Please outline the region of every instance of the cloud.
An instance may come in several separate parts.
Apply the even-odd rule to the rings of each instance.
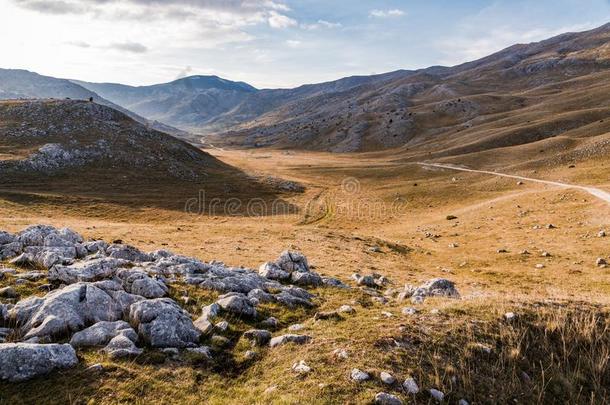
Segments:
[[[302,43],[301,41],[297,40],[287,40],[286,43],[289,47],[295,48],[299,47]]]
[[[331,29],[336,28],[341,28],[342,24],[338,22],[330,22],[325,20],[320,19],[316,23],[306,24],[301,24],[301,28],[308,30],[315,30],[323,28]]]
[[[275,11],[270,11],[269,13],[268,22],[270,27],[278,29],[283,29],[291,27],[298,25],[297,21],[289,17],[279,13]]]
[[[185,68],[181,70],[177,76],[175,78],[176,80],[187,77],[188,76],[193,72],[193,70],[192,66],[186,66]]]
[[[83,41],[68,41],[70,42],[66,42],[66,44],[77,47],[82,48],[89,48],[92,46],[88,43]]]
[[[128,42],[113,43],[107,46],[109,49],[113,49],[133,53],[145,53],[149,50],[146,46],[140,43],[127,41]]]
[[[369,16],[371,17],[380,18],[397,17],[404,16],[405,12],[402,10],[398,9],[394,9],[384,10],[375,9],[370,11]]]

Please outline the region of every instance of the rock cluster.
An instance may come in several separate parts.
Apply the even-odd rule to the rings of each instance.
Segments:
[[[20,381],[60,368],[73,366],[78,362],[73,348],[98,347],[113,358],[138,355],[147,347],[171,350],[184,349],[195,352],[204,351],[209,358],[209,348],[200,345],[201,337],[215,330],[228,330],[228,323],[212,324],[213,319],[223,313],[251,319],[259,316],[257,308],[261,303],[274,302],[293,308],[297,306],[313,307],[313,295],[301,286],[319,286],[325,284],[319,275],[311,271],[305,256],[299,253],[286,251],[274,262],[265,263],[259,272],[243,268],[231,268],[220,262],[207,263],[163,250],[146,253],[128,245],[101,241],[85,241],[80,235],[66,228],[58,229],[50,226],[36,225],[15,234],[0,231],[0,260],[11,260],[13,265],[38,270],[34,272],[3,272],[1,276],[33,280],[48,278],[48,293],[42,297],[33,296],[12,304],[0,304],[0,329],[2,341],[10,335],[13,343],[0,343],[0,379]],[[190,314],[168,297],[169,283],[179,281],[221,293],[216,302],[204,307],[200,317],[193,322]],[[268,330],[250,330],[243,335],[256,346],[268,345],[274,347],[288,343],[303,344],[312,340],[308,335],[285,335],[274,337]],[[260,323],[273,329],[278,325],[274,317]],[[16,294],[3,290],[3,296],[15,298]],[[67,337],[70,344],[56,344]],[[212,341],[218,340],[224,336],[214,335]]]

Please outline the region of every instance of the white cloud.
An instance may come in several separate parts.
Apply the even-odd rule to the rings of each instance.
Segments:
[[[404,10],[396,9],[383,10],[377,9],[375,9],[370,11],[369,16],[372,17],[380,18],[397,17],[404,16],[405,14]]]
[[[279,13],[275,11],[270,11],[269,13],[268,22],[270,27],[278,29],[283,29],[291,27],[298,25],[297,21],[285,15]]]
[[[332,29],[336,28],[340,28],[344,25],[338,22],[330,22],[325,20],[319,19],[316,23],[306,24],[301,24],[301,28],[308,30],[315,30],[323,28]]]

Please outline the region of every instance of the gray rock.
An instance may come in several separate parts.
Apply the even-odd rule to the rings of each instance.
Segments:
[[[205,316],[201,316],[193,322],[195,328],[199,330],[202,334],[206,335],[211,333],[212,332],[214,328],[214,324]]]
[[[272,338],[269,343],[270,347],[275,347],[290,343],[296,344],[300,345],[308,343],[312,337],[305,335],[286,334],[288,335],[283,335]]]
[[[133,262],[150,262],[153,260],[151,256],[147,254],[142,252],[133,246],[121,244],[112,244],[106,248],[106,253],[109,257],[117,259],[121,259]]]
[[[387,372],[383,371],[380,374],[380,378],[383,383],[390,385],[394,384],[396,382],[396,378],[391,374]]]
[[[411,394],[415,394],[419,393],[419,387],[416,382],[414,378],[410,377],[409,377],[403,382],[402,386],[406,393]]]
[[[97,323],[90,327],[76,333],[72,337],[69,344],[75,347],[103,346],[108,344],[114,337],[121,335],[126,337],[133,342],[137,342],[138,335],[128,323],[124,321],[117,321],[113,322],[103,321]]]
[[[244,332],[243,337],[251,341],[253,345],[258,346],[263,346],[267,344],[271,340],[272,336],[270,332],[266,330],[252,329]]]
[[[355,313],[355,309],[352,306],[348,305],[342,305],[338,310],[339,313],[344,313],[351,314]]]
[[[429,390],[430,395],[438,402],[442,402],[444,399],[444,393],[436,389],[433,389],[433,388]]]
[[[71,368],[79,363],[74,349],[69,344],[45,344],[13,343],[4,343],[0,345],[0,379],[12,382],[24,381],[38,376],[47,374],[57,369]]]
[[[194,325],[188,313],[181,308],[173,300],[166,298],[157,298],[155,299],[139,301],[131,305],[129,315],[130,322],[138,332],[139,335],[145,342],[153,347],[193,347],[198,343],[201,332]]]
[[[13,243],[3,244],[5,245],[0,245],[0,260],[4,260],[12,258],[18,255],[22,252],[23,246],[20,242],[11,242]]]
[[[453,282],[449,280],[441,278],[435,278],[428,281],[416,288],[414,292],[413,291],[413,296],[427,297],[436,296],[440,296],[454,298],[459,298],[460,296]]]
[[[258,274],[266,278],[273,280],[277,280],[281,281],[286,280],[290,278],[290,273],[283,270],[277,265],[271,262],[266,262],[259,267]]]
[[[322,283],[327,286],[332,287],[347,289],[351,288],[350,287],[338,279],[329,277],[322,277]]]
[[[608,264],[606,260],[603,258],[598,258],[596,261],[596,265],[599,267],[606,266]]]
[[[317,273],[311,272],[293,272],[290,277],[291,277],[291,282],[296,285],[305,286],[319,286],[323,284],[322,279]]]
[[[299,272],[309,272],[310,270],[308,262],[306,257],[302,254],[297,252],[291,251],[285,251],[280,254],[280,256],[275,263],[276,263],[279,268],[288,273]]]
[[[247,294],[248,298],[252,299],[256,299],[257,301],[261,303],[265,303],[274,302],[275,298],[272,294],[268,293],[261,289],[253,289]]]
[[[224,310],[235,315],[253,318],[257,316],[257,312],[252,304],[244,294],[236,293],[230,293],[225,295],[220,296],[216,303]]]
[[[4,245],[15,242],[15,236],[9,233],[4,231],[0,231],[0,245]]]
[[[375,405],[403,405],[403,401],[401,399],[394,395],[388,393],[382,392],[376,394],[374,401]]]
[[[147,298],[160,298],[166,296],[169,290],[166,284],[161,280],[152,278],[141,268],[132,268],[130,269],[121,269],[117,271],[117,277],[122,280],[123,287],[127,292]]]
[[[226,332],[229,328],[229,323],[226,321],[221,321],[214,326],[216,330],[220,331],[221,332]]]
[[[14,320],[26,339],[34,337],[45,338],[69,334],[81,330],[87,325],[103,321],[116,321],[122,318],[124,308],[121,304],[105,291],[92,284],[84,283],[77,283],[49,293],[43,298],[37,297],[31,297],[17,303],[9,312],[9,317]]]
[[[84,281],[89,282],[113,277],[119,267],[127,265],[128,261],[109,258],[101,258],[79,262],[69,266],[55,265],[49,270],[48,277],[49,281],[59,281],[68,284]]]
[[[144,351],[136,347],[134,343],[130,338],[123,334],[119,334],[110,340],[106,347],[102,350],[106,353],[113,359],[119,358],[135,356],[139,355]]]
[[[350,374],[350,378],[355,381],[358,382],[362,382],[366,381],[370,379],[370,375],[367,373],[356,368],[353,368]]]
[[[42,279],[46,277],[47,276],[43,273],[39,272],[29,272],[25,273],[19,273],[15,275],[20,279],[30,281],[37,281]]]

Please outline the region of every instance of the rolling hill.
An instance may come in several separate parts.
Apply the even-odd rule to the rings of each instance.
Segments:
[[[51,200],[69,198],[94,203],[99,199],[116,204],[140,207],[153,206],[176,210],[184,209],[186,199],[198,197],[204,191],[206,197],[222,200],[252,196],[273,198],[277,192],[272,186],[265,184],[187,143],[164,133],[150,129],[117,110],[92,102],[77,100],[14,100],[0,102],[0,191],[5,198],[20,201],[42,198]]]

